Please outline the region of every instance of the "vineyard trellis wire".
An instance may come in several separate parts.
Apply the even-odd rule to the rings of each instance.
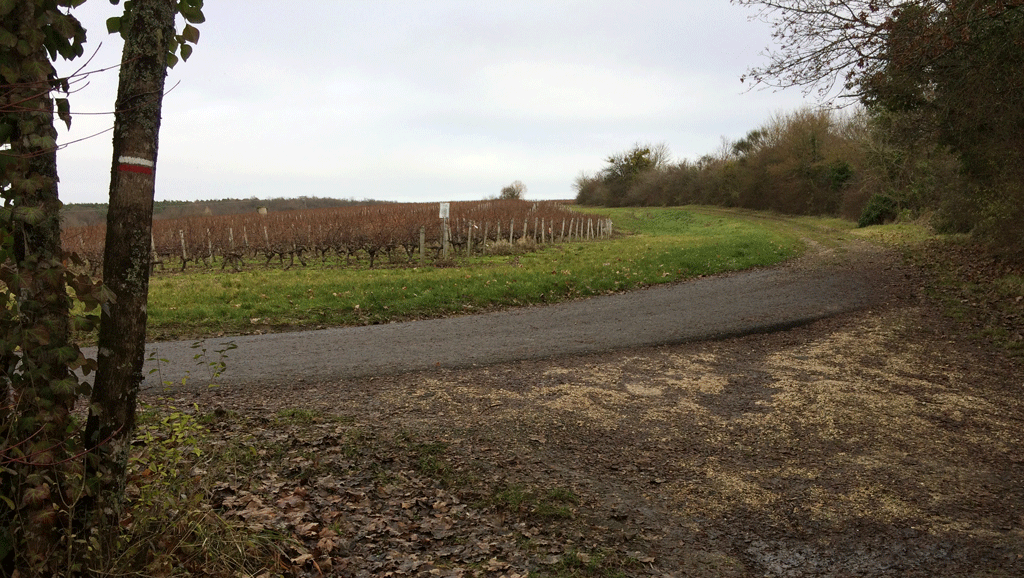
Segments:
[[[287,268],[316,259],[325,262],[332,256],[349,264],[366,260],[372,269],[384,257],[389,263],[441,261],[442,226],[437,203],[396,203],[374,205],[212,216],[196,216],[154,221],[152,240],[152,266],[163,269],[177,265],[183,270],[190,264],[211,267],[219,261],[221,269],[239,270],[254,263]],[[456,254],[478,253],[498,245],[517,246],[598,239],[612,236],[612,223],[607,217],[570,210],[564,201],[487,200],[450,203],[447,239]],[[105,225],[66,227],[61,234],[64,250],[80,254],[95,275],[101,270],[105,232]]]

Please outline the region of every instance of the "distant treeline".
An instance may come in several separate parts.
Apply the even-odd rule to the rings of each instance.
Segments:
[[[942,232],[973,232],[1005,249],[1017,247],[1024,238],[1024,215],[1020,179],[992,183],[965,167],[964,156],[955,154],[913,114],[860,108],[854,111],[805,108],[788,114],[774,115],[767,123],[735,141],[724,140],[719,150],[695,160],[671,161],[665,145],[636,145],[627,151],[607,157],[605,167],[594,175],[583,174],[576,179],[577,203],[589,206],[663,206],[702,204],[776,211],[789,214],[841,216],[868,225],[904,217],[931,216],[933,224]],[[1022,168],[1015,157],[998,166],[1002,175],[1019,175]]]
[[[388,201],[324,198],[303,196],[296,198],[278,198],[263,200],[257,198],[192,201],[154,201],[154,220],[175,219],[192,216],[213,216],[255,213],[262,207],[271,212],[383,204]],[[63,227],[75,227],[99,225],[106,223],[107,204],[103,203],[66,204],[61,213]]]

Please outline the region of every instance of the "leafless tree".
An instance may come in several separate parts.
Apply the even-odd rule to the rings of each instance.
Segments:
[[[503,187],[499,198],[504,200],[515,199],[522,199],[527,189],[526,185],[519,180],[515,180],[509,185]]]

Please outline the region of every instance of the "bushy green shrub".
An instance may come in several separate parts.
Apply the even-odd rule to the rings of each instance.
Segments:
[[[880,194],[875,194],[869,200],[858,221],[858,227],[863,227],[882,224],[888,221],[895,220],[898,214],[898,206],[895,200],[891,196]]]

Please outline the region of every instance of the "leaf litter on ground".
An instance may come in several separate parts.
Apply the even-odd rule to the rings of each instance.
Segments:
[[[225,415],[210,427],[214,445],[222,453],[239,456],[211,487],[211,505],[221,516],[255,534],[270,533],[290,538],[289,558],[278,562],[293,576],[487,576],[526,577],[535,568],[560,564],[566,555],[589,561],[578,531],[575,535],[555,518],[532,519],[529,512],[511,511],[502,504],[488,500],[488,490],[470,476],[452,482],[450,470],[459,466],[445,465],[441,477],[436,466],[424,467],[424,446],[436,454],[436,444],[418,444],[406,433],[375,431],[365,424],[339,423],[328,416],[316,418],[313,423],[272,424],[266,418]]]

